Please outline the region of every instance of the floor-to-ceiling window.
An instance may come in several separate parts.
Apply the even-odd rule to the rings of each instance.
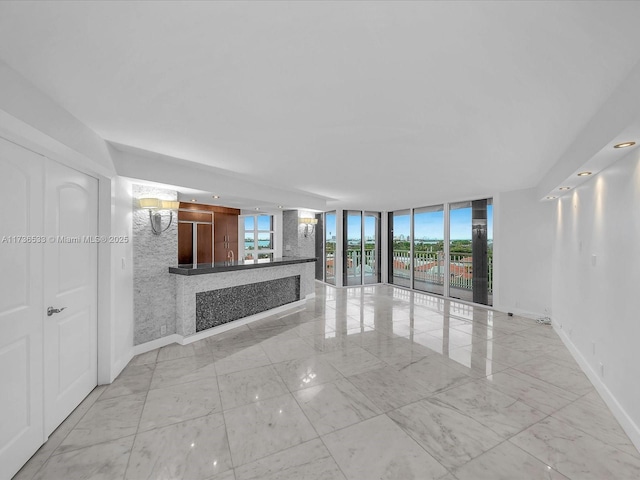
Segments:
[[[337,229],[336,216],[336,212],[327,212],[325,215],[325,226],[324,230],[325,234],[324,258],[325,268],[325,281],[330,284],[336,285],[335,273],[336,259],[335,252],[336,254],[336,233]]]
[[[413,223],[413,253],[414,289],[444,295],[445,258],[444,237],[444,205],[425,207],[414,210]]]
[[[472,215],[471,202],[459,202],[450,205],[450,215],[449,229],[450,235],[449,256],[450,274],[449,283],[450,297],[473,301],[472,265],[473,261],[472,250]]]
[[[362,211],[345,211],[343,219],[344,221],[344,246],[343,251],[345,252],[343,270],[343,285],[347,286],[358,285],[362,284]]]
[[[390,241],[389,281],[389,283],[407,287],[411,287],[411,219],[410,210],[395,211],[389,215]]]
[[[336,266],[341,262],[341,285],[350,286],[380,283],[381,279],[380,259],[381,255],[381,216],[380,212],[346,210],[341,213],[329,212],[324,213],[323,253],[324,261],[324,278],[327,283],[336,285]],[[336,233],[338,226],[342,226],[342,233],[337,237]],[[342,247],[342,254],[337,256],[336,246]]]
[[[389,283],[486,305],[493,305],[493,214],[492,199],[474,200],[399,211],[389,213]]]
[[[325,215],[322,213],[317,213],[315,216],[316,223],[314,227],[315,236],[314,234],[314,251],[316,256],[315,269],[315,280],[324,281],[325,271],[326,271],[324,257],[324,244],[325,240],[324,227],[324,219]]]
[[[364,259],[362,263],[363,284],[370,284],[379,283],[381,279],[380,268],[380,213],[376,212],[364,212],[363,231],[363,249]]]

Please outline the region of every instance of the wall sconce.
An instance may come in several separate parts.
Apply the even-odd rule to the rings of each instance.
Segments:
[[[315,230],[315,226],[318,222],[319,221],[315,218],[299,218],[299,224],[303,224],[305,225],[304,236],[308,237],[309,234],[313,234]],[[309,231],[309,225],[311,225],[312,226],[311,231]]]
[[[179,208],[180,202],[176,201],[168,201],[155,198],[140,198],[138,201],[141,208],[148,209],[151,227],[154,234],[158,235],[167,230],[171,226],[173,218],[173,210],[177,210]],[[163,230],[161,226],[161,212],[166,210],[170,211],[169,223]]]

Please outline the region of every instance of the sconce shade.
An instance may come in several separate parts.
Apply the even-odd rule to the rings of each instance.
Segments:
[[[173,218],[173,214],[172,210],[179,210],[180,201],[172,201],[162,200],[155,198],[140,198],[138,201],[140,208],[148,209],[149,213],[149,218],[152,230],[154,234],[158,235],[167,230],[171,226]],[[161,225],[162,220],[160,211],[167,210],[170,212],[168,225],[163,229]],[[152,213],[152,210],[158,210],[158,212]]]
[[[138,200],[141,208],[156,209],[160,208],[161,206],[160,200],[159,200],[155,198],[142,198]]]
[[[166,210],[178,210],[179,208],[180,202],[178,201],[167,201],[163,200],[162,202],[161,200],[161,209]]]
[[[315,218],[314,218],[303,217],[299,218],[299,225],[305,225],[304,231],[304,235],[305,239],[307,237],[315,231],[315,226],[318,222],[319,221]],[[309,226],[311,226],[311,229],[309,229]]]

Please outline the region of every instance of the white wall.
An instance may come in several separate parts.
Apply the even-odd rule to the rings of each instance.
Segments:
[[[553,284],[552,303],[554,326],[579,362],[636,445],[640,446],[640,351],[638,344],[640,337],[640,297],[639,292],[640,280],[640,149],[629,154],[557,202],[554,217],[554,240],[552,248],[552,268]]]
[[[119,235],[126,231],[125,219],[127,211],[122,202],[132,200],[117,180],[112,159],[106,142],[93,131],[0,60],[0,136],[51,159],[99,179],[99,231],[101,235]],[[127,280],[132,274],[131,263],[125,265],[125,270],[121,268],[121,257],[127,258],[130,245],[117,245],[99,244],[98,351],[98,383],[109,383],[119,374],[131,355],[133,344],[129,335],[132,328],[132,310]]]
[[[111,244],[112,294],[112,343],[111,347],[112,363],[112,380],[125,367],[132,357],[134,328],[133,315],[133,255],[132,232],[132,210],[133,200],[131,183],[121,177],[116,177],[112,182],[112,222],[111,231],[113,236],[128,238],[127,242]]]
[[[553,228],[552,219],[554,206],[552,202],[539,202],[536,188],[496,194],[494,198],[494,306],[497,310],[537,316],[544,316],[551,308],[552,263],[551,256],[551,249],[553,237]]]
[[[0,125],[9,127],[11,131],[11,140],[38,151],[42,148],[47,149],[46,156],[74,168],[88,167],[99,174],[111,177],[115,175],[115,169],[105,141],[92,130],[52,100],[6,64],[0,60]]]

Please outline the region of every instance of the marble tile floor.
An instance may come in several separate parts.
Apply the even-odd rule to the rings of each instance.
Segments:
[[[630,480],[640,478],[640,455],[550,326],[537,325],[535,321],[385,285],[339,289],[316,283],[316,297],[306,304],[186,346],[172,345],[135,357],[112,385],[97,387],[18,473],[14,480],[131,480],[162,479],[207,480],[330,480],[421,479],[452,480],[515,479]]]

